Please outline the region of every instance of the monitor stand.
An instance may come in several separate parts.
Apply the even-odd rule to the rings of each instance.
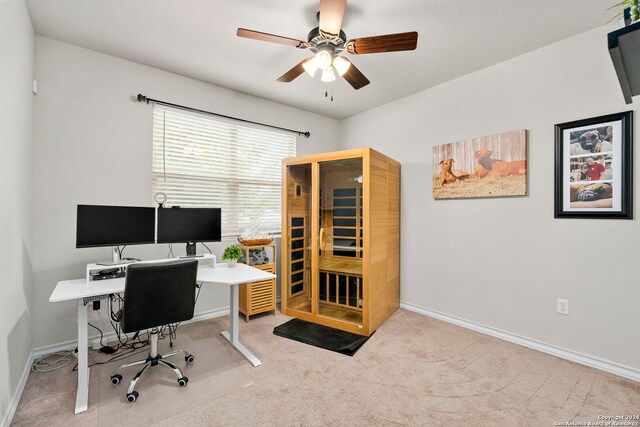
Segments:
[[[196,255],[196,242],[187,242],[186,245],[186,255],[188,256],[192,256]]]
[[[182,257],[178,257],[181,258],[192,258],[203,257],[203,255],[196,255],[196,242],[187,242],[186,247],[186,256]]]
[[[121,264],[133,263],[135,261],[127,260],[121,260],[120,257],[119,247],[117,246],[113,246],[112,249],[112,262],[106,261],[96,263],[96,265],[107,266],[109,266]]]

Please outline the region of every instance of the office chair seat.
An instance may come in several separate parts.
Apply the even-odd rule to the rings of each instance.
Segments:
[[[117,315],[123,332],[127,333],[151,330],[149,334],[150,348],[148,356],[144,359],[124,364],[115,369],[111,376],[111,383],[118,386],[123,377],[117,372],[127,367],[144,365],[140,371],[131,379],[126,395],[128,402],[133,403],[138,399],[139,393],[135,388],[140,378],[147,368],[160,365],[171,370],[175,373],[179,387],[186,387],[189,380],[178,367],[165,359],[182,354],[187,364],[194,363],[195,357],[187,351],[178,350],[162,355],[158,354],[158,338],[163,326],[192,319],[194,314],[197,270],[198,262],[194,260],[179,260],[170,262],[133,264],[127,268],[124,296],[124,307]]]

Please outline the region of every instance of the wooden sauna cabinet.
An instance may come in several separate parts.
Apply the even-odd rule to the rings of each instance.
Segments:
[[[282,274],[281,311],[286,315],[367,336],[374,332],[399,306],[400,216],[400,163],[370,148],[358,149],[283,159],[283,211],[281,270]]]

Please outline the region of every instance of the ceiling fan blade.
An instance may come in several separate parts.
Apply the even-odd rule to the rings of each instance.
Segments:
[[[291,82],[303,73],[306,72],[302,64],[314,58],[307,58],[302,61],[295,66],[276,80],[282,82]]]
[[[242,28],[237,28],[237,36],[251,39],[275,43],[282,44],[304,49],[309,47],[308,43],[303,41],[286,37],[271,34]]]
[[[350,40],[345,43],[344,48],[348,53],[355,54],[362,54],[388,52],[411,50],[415,49],[417,45],[418,32],[410,32],[360,38]]]
[[[359,68],[358,70],[352,62],[351,64],[346,72],[342,77],[355,89],[357,90],[369,84],[371,82],[360,72]]]
[[[346,0],[320,0],[320,6],[319,23],[320,33],[325,39],[333,40],[339,37],[341,26],[346,5]]]

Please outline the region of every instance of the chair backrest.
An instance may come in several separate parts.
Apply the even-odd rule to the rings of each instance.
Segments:
[[[133,332],[192,319],[194,314],[197,272],[198,264],[197,260],[179,260],[170,262],[131,264],[127,269],[124,296],[124,306],[121,321],[122,330],[126,333]]]

